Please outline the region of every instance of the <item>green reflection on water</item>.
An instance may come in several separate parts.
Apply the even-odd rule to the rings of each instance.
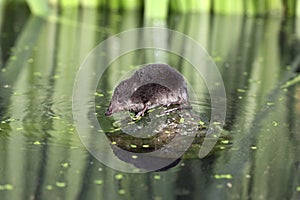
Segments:
[[[80,11],[64,11],[58,21],[48,20],[31,17],[16,20],[1,20],[1,50],[0,97],[0,199],[27,199],[31,198],[50,199],[60,198],[65,199],[117,199],[123,197],[130,199],[173,199],[177,197],[193,199],[259,199],[298,199],[300,182],[299,140],[300,92],[299,84],[284,89],[280,87],[293,73],[293,63],[300,51],[292,44],[299,44],[300,25],[292,21],[281,22],[280,19],[268,19],[198,15],[170,16],[168,23],[159,24],[184,33],[198,41],[214,58],[223,76],[228,98],[228,108],[227,121],[222,140],[216,145],[215,150],[210,156],[201,160],[193,159],[198,152],[189,151],[178,165],[166,171],[143,174],[123,174],[106,167],[91,157],[81,144],[73,124],[71,105],[73,83],[77,70],[89,51],[108,36],[131,28],[143,26],[142,19],[135,13],[100,13],[92,9],[84,9]],[[113,126],[110,121],[100,115],[105,110],[113,88],[120,78],[135,66],[153,60],[153,51],[143,51],[143,55],[132,53],[112,64],[103,78],[96,98],[103,99],[97,103],[101,122],[108,129]],[[181,58],[170,54],[165,54],[166,61],[183,73],[191,86],[204,97],[196,103],[209,110],[208,98],[205,94],[206,89],[185,61]],[[169,44],[183,50],[181,54],[192,53],[197,57],[197,52],[187,52],[183,41],[173,41]],[[17,28],[10,29],[9,23]],[[9,19],[7,12],[3,19]]]

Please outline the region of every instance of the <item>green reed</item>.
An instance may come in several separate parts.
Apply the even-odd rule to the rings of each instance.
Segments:
[[[290,16],[300,16],[300,3],[295,0],[249,0],[245,1],[241,0],[188,0],[190,1],[182,0],[41,0],[37,1],[33,0],[1,0],[0,4],[5,3],[19,3],[26,2],[33,14],[41,16],[48,16],[52,9],[61,8],[67,8],[71,7],[80,9],[86,7],[96,8],[101,7],[110,10],[143,10],[146,18],[155,18],[166,19],[169,13],[209,13],[229,15],[239,15],[262,16],[274,15],[283,16],[281,15]]]

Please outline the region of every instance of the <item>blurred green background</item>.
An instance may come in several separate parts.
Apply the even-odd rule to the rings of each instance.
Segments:
[[[112,0],[101,1],[95,0],[27,0],[0,0],[0,179],[0,199],[178,199],[300,199],[300,77],[300,2],[296,0],[209,0],[205,1],[161,0],[130,0],[126,1]],[[226,122],[219,140],[210,155],[202,159],[197,158],[198,152],[190,148],[177,165],[165,171],[142,174],[132,174],[120,172],[107,167],[91,156],[80,141],[75,128],[72,115],[72,92],[76,73],[84,59],[93,48],[108,37],[129,29],[150,26],[167,28],[181,32],[196,40],[213,58],[223,78],[227,96],[227,113]],[[154,62],[157,51],[142,51],[127,55],[124,60],[120,59],[107,69],[95,95],[97,102],[98,120],[106,126],[111,134],[119,130],[111,121],[106,119],[101,113],[107,106],[115,85],[133,66],[143,63]],[[164,60],[181,72],[198,95],[202,97],[196,104],[201,105],[204,111],[209,110],[209,96],[190,65],[180,56],[168,55]],[[169,40],[166,35],[165,46],[173,45],[182,50],[182,56],[188,53],[185,41]],[[108,56],[119,52],[113,45],[108,48]],[[143,37],[136,35],[136,41],[127,42],[136,42]],[[192,147],[200,147],[197,141]],[[133,63],[128,66],[123,63]],[[192,52],[197,57],[197,52]]]

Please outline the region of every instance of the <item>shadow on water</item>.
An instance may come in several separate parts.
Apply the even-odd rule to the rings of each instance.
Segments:
[[[223,77],[228,100],[226,124],[221,137],[209,156],[202,159],[197,158],[200,145],[196,140],[180,161],[164,171],[141,174],[132,174],[119,172],[105,166],[91,156],[81,143],[75,129],[72,114],[72,90],[76,73],[83,60],[93,47],[109,36],[119,32],[144,25],[141,17],[133,12],[113,13],[100,13],[95,9],[66,10],[57,18],[47,20],[28,16],[12,18],[8,11],[3,14],[5,20],[1,20],[0,115],[0,199],[95,199],[116,199],[123,197],[132,199],[300,199],[300,193],[300,143],[299,127],[300,107],[300,88],[298,84],[283,88],[284,83],[299,74],[299,57],[300,23],[291,19],[267,18],[246,18],[234,16],[182,15],[171,15],[167,22],[160,25],[184,33],[196,40],[208,51],[216,63]],[[121,80],[140,65],[147,62],[154,62],[157,51],[146,50],[141,52],[137,51],[115,61],[108,69],[103,77],[95,94],[97,115],[99,122],[111,137],[116,137],[113,122],[103,116],[114,87]],[[200,98],[192,101],[200,107],[205,119],[210,111],[210,100],[206,88],[189,63],[180,57],[165,52],[165,60],[184,75],[190,86]],[[187,52],[184,41],[167,40],[165,45],[171,45],[181,50],[183,58],[186,53],[193,53],[196,57],[198,52]],[[108,55],[115,53],[109,46]]]

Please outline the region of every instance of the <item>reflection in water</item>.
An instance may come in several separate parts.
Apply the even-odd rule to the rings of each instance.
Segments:
[[[196,159],[192,148],[184,156],[178,165],[166,171],[143,174],[123,174],[106,167],[93,158],[81,144],[74,128],[71,107],[71,98],[74,79],[78,68],[89,51],[96,45],[109,36],[127,29],[141,26],[143,21],[132,12],[102,14],[92,9],[84,9],[80,11],[63,11],[58,21],[38,19],[30,16],[11,21],[6,13],[1,25],[0,120],[0,194],[2,199],[57,199],[91,199],[97,196],[101,199],[116,199],[122,196],[132,199],[172,199],[176,198],[201,199],[300,199],[299,122],[300,113],[299,104],[299,84],[286,88],[281,88],[282,84],[294,75],[300,63],[295,62],[299,56],[299,25],[290,20],[282,21],[276,18],[263,19],[259,18],[246,18],[235,16],[217,16],[197,15],[171,16],[166,26],[184,33],[198,41],[213,57],[223,76],[228,98],[228,109],[226,125],[223,135],[211,155],[201,160]],[[145,51],[138,57],[133,53],[117,60],[110,66],[96,95],[100,100],[97,110],[104,110],[108,103],[112,90],[121,77],[135,66],[155,60],[155,51]],[[201,96],[195,104],[200,105],[204,113],[209,113],[209,99],[204,84],[199,84],[200,78],[196,76],[188,62],[177,56],[162,53],[166,61],[182,73],[197,95]],[[178,41],[174,37],[169,44],[182,51],[182,55],[189,54],[197,56],[197,52],[189,52],[184,41]],[[98,113],[100,121],[107,130],[113,127],[110,121]],[[112,47],[107,56],[115,53]]]

